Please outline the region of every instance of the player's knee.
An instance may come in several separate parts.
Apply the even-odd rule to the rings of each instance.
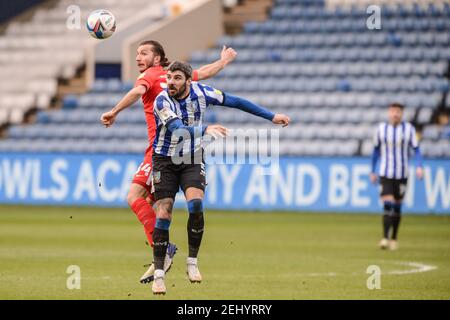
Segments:
[[[395,204],[391,201],[387,200],[388,201],[384,201],[383,206],[384,204],[384,210],[387,211],[391,211],[393,209],[394,205]]]
[[[193,199],[188,202],[189,219],[190,227],[194,229],[199,231],[203,231],[204,226],[203,209],[203,204],[201,199]]]
[[[194,199],[189,201],[188,202],[188,210],[190,214],[195,214],[202,213],[203,215],[203,203],[202,199]]]
[[[393,212],[395,216],[400,216],[401,214],[401,210],[402,204],[400,203],[396,203],[394,204],[393,205]]]
[[[133,203],[138,199],[131,191],[127,194],[127,201],[129,206],[132,207]]]
[[[127,201],[130,207],[132,206],[134,202],[140,198],[142,198],[146,199],[147,195],[147,191],[142,186],[133,184],[132,185],[127,195]]]
[[[166,199],[159,200],[156,204],[157,209],[156,212],[158,218],[169,219],[171,219],[172,212],[173,206],[173,199],[166,198]]]

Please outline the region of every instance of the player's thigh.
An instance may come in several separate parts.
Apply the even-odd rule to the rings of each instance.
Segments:
[[[147,196],[151,191],[152,169],[152,159],[146,157],[142,163],[141,163],[132,179],[132,185],[135,185],[135,187],[130,189],[129,195],[132,196],[137,192],[141,193],[137,196]],[[146,195],[143,194],[142,189],[143,188],[146,189],[147,193]],[[139,188],[137,185],[141,186],[142,188]]]
[[[392,179],[388,179],[384,177],[380,177],[380,188],[381,188],[380,192],[380,196],[383,201],[394,201],[395,199],[394,195],[395,187],[394,180]]]
[[[193,187],[189,187],[184,191],[185,195],[186,201],[190,201],[194,199],[202,199],[203,201],[204,195],[204,190],[197,188]]]
[[[153,159],[152,186],[152,192],[154,197],[157,202],[162,199],[169,198],[174,199],[177,192],[179,191],[180,183],[179,171],[176,165],[173,164],[170,157],[156,156],[154,154]]]
[[[395,180],[394,193],[394,197],[396,202],[402,202],[403,199],[405,195],[407,187],[407,179],[397,179],[399,180]]]
[[[204,191],[206,187],[206,179],[205,166],[203,162],[199,164],[194,164],[184,165],[183,169],[180,173],[180,185],[182,189],[185,194],[187,200],[189,201],[188,194],[194,196],[203,196]]]

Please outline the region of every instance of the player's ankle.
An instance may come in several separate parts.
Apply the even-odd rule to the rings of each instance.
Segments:
[[[165,274],[165,271],[162,269],[157,269],[154,271],[154,275],[155,279],[158,278],[164,278]]]

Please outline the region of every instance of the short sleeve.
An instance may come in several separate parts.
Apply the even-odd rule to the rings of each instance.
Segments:
[[[198,70],[194,70],[192,73],[192,81],[199,81],[199,77]]]
[[[152,88],[152,83],[148,81],[148,79],[146,77],[146,72],[144,72],[138,77],[135,83],[135,87],[140,86],[138,85],[143,85],[146,89],[147,91]]]
[[[166,98],[166,97],[159,95],[156,99],[154,105],[154,112],[156,117],[165,125],[171,121],[172,120],[178,118],[177,114],[174,111],[170,103]]]
[[[199,86],[202,90],[205,96],[207,106],[208,105],[223,105],[224,101],[224,96],[223,92],[217,89],[207,85],[198,84]]]

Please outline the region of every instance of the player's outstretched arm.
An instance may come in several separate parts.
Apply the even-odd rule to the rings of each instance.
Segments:
[[[227,107],[236,108],[263,118],[273,122],[273,123],[283,125],[281,126],[285,127],[289,125],[290,119],[287,115],[283,114],[275,114],[268,110],[250,101],[243,98],[224,93],[224,99],[223,106]]]
[[[201,67],[196,71],[198,80],[204,80],[210,78],[214,76],[218,73],[228,64],[234,60],[237,54],[233,48],[228,48],[225,46],[223,46],[220,59],[210,64]]]
[[[139,100],[144,93],[146,92],[146,88],[142,85],[138,85],[132,89],[118,102],[116,106],[109,111],[102,114],[101,119],[102,124],[106,127],[110,127],[114,122],[117,115],[123,110],[129,107]]]
[[[373,151],[371,165],[372,168],[369,177],[372,183],[375,184],[377,183],[378,178],[375,172],[377,163],[380,156],[380,148],[379,146],[375,146]]]

